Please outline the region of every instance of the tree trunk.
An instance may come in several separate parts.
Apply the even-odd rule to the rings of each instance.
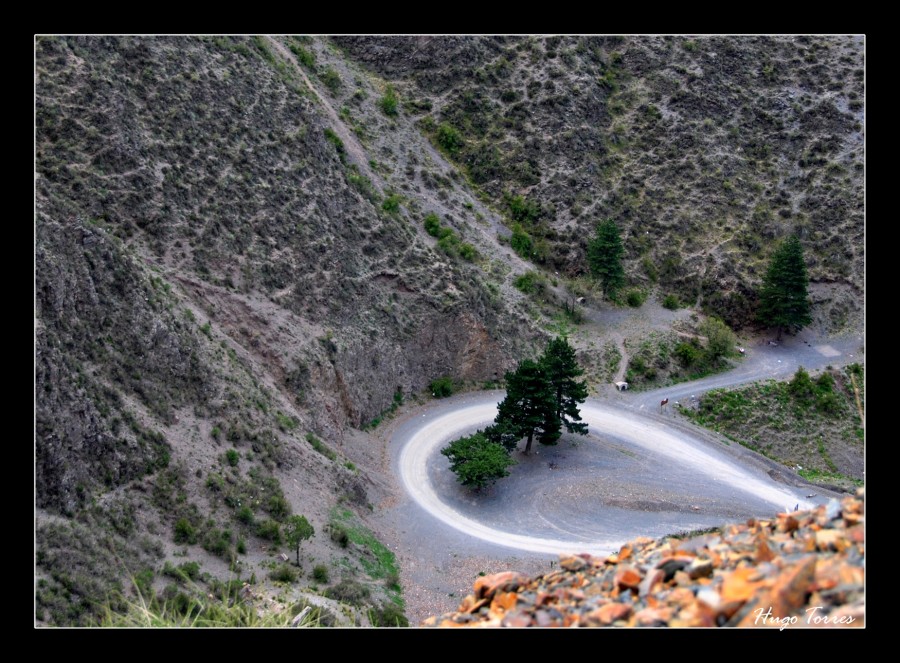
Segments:
[[[297,563],[298,569],[300,566],[300,545],[298,544],[296,552]]]
[[[532,431],[534,430],[530,431],[524,453],[526,454],[526,455],[530,453],[531,448],[533,439],[534,431]]]
[[[778,327],[777,341],[780,342],[782,338],[783,328],[780,324]]]

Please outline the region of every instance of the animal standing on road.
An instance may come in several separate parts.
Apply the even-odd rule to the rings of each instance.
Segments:
[[[669,398],[664,398],[660,403],[660,408],[661,412],[665,411],[665,409],[669,402]]]

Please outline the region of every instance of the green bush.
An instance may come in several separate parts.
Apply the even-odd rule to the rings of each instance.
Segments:
[[[530,271],[517,277],[514,281],[514,285],[517,289],[526,294],[542,294],[546,287],[546,282],[543,276],[534,271]]]
[[[467,243],[463,243],[459,245],[458,250],[459,256],[468,261],[473,261],[477,256],[477,252],[475,248],[472,244]]]
[[[533,244],[531,236],[524,230],[520,224],[514,224],[513,231],[510,240],[510,245],[517,254],[526,259],[531,257]]]
[[[267,519],[259,523],[256,533],[258,537],[274,542],[276,544],[280,544],[282,540],[280,527],[279,523],[271,519]]]
[[[291,584],[297,581],[299,575],[297,570],[287,564],[283,564],[269,572],[269,578],[274,581]]]
[[[638,308],[645,302],[647,294],[639,289],[634,288],[628,291],[626,295],[626,303],[631,307]]]
[[[400,208],[401,197],[396,194],[391,194],[385,198],[382,204],[382,209],[387,212],[393,214],[398,212]]]
[[[424,228],[428,234],[434,237],[438,237],[441,228],[439,218],[435,213],[431,212],[424,217]]]
[[[454,389],[454,384],[452,378],[448,377],[444,377],[433,380],[429,385],[429,389],[435,398],[442,398],[452,396]]]
[[[312,433],[308,433],[305,438],[317,452],[325,456],[331,460],[336,460],[337,454],[314,435]]]
[[[290,505],[283,495],[278,494],[270,496],[265,508],[268,513],[277,520],[281,520],[290,514],[291,510]]]
[[[290,43],[290,49],[294,54],[302,65],[310,69],[314,68],[315,62],[315,55],[300,45],[295,43]]]
[[[326,590],[326,597],[354,605],[360,605],[370,594],[370,590],[365,586],[353,580],[345,579],[338,584]]]
[[[677,296],[673,294],[670,294],[665,296],[662,304],[664,308],[671,310],[676,310],[681,307]]]
[[[451,155],[455,155],[463,146],[464,142],[459,132],[453,127],[447,123],[443,123],[438,127],[437,134],[437,141],[439,145]]]
[[[324,132],[326,140],[332,144],[336,150],[341,161],[344,162],[346,159],[346,150],[342,140],[330,127],[325,127]]]
[[[349,544],[349,535],[346,529],[342,526],[338,524],[331,524],[330,538],[342,548],[346,548]]]
[[[388,85],[385,92],[384,96],[380,99],[379,104],[382,111],[389,116],[396,116],[398,111],[398,98],[392,85]]]
[[[320,564],[315,566],[313,570],[313,577],[317,582],[322,583],[326,583],[329,581],[329,577],[328,566]]]
[[[252,525],[254,521],[254,514],[252,509],[248,506],[244,504],[237,512],[236,517],[239,522],[249,525]]]
[[[174,542],[180,544],[192,544],[196,543],[196,530],[186,518],[181,518],[176,523],[174,529]]]
[[[402,609],[398,606],[392,603],[386,603],[379,608],[371,610],[369,613],[370,620],[373,626],[380,627],[409,627],[409,622]]]
[[[232,467],[236,467],[238,465],[240,456],[236,449],[231,449],[227,450],[225,456],[227,464]]]
[[[689,367],[696,363],[701,358],[702,354],[701,349],[694,344],[689,342],[680,342],[675,349],[675,354],[685,366]]]
[[[342,86],[342,82],[340,77],[336,70],[332,67],[329,67],[319,73],[319,77],[332,93],[332,94],[336,94]]]

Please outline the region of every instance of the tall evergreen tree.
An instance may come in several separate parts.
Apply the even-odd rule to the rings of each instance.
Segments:
[[[778,328],[779,340],[784,330],[797,330],[811,323],[810,304],[808,293],[808,278],[801,244],[797,236],[791,236],[784,241],[774,253],[762,283],[757,319],[765,325]]]
[[[574,349],[565,337],[558,337],[549,341],[540,362],[555,401],[555,416],[569,433],[586,434],[588,426],[582,423],[578,405],[585,401],[588,393],[586,383],[575,379],[584,373],[577,362]]]
[[[532,360],[523,360],[514,372],[506,372],[507,395],[499,405],[495,422],[502,430],[514,435],[519,439],[527,437],[525,453],[529,453],[536,432],[543,443],[553,443],[559,436],[559,421],[556,415],[556,400],[540,364]]]
[[[589,243],[587,253],[588,261],[592,274],[601,281],[603,290],[606,295],[612,295],[624,285],[624,272],[621,261],[624,250],[623,245],[618,228],[610,218],[598,225],[595,236]]]

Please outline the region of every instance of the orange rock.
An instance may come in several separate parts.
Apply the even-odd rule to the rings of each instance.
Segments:
[[[633,552],[632,547],[626,544],[621,547],[618,556],[618,561],[623,561],[629,559],[632,555]]]
[[[642,579],[642,575],[636,568],[629,566],[622,566],[617,571],[615,575],[615,584],[621,589],[634,589],[638,587]]]
[[[751,567],[743,567],[735,570],[725,576],[722,586],[721,593],[723,599],[728,602],[734,601],[743,602],[750,598],[763,584],[761,581],[757,580],[758,573],[756,569]]]
[[[475,582],[474,586],[475,596],[479,598],[491,598],[498,591],[512,591],[517,589],[528,582],[528,578],[520,573],[507,571],[478,578]]]
[[[770,591],[770,603],[774,616],[782,617],[787,616],[805,604],[807,594],[811,591],[815,575],[816,557],[810,556],[801,560],[783,572],[777,578]]]
[[[607,625],[619,620],[625,619],[631,615],[632,611],[631,606],[621,603],[608,603],[586,615],[587,621]]]
[[[502,592],[495,595],[490,607],[491,613],[497,613],[498,616],[502,617],[505,613],[514,608],[518,600],[518,596],[516,592]]]

